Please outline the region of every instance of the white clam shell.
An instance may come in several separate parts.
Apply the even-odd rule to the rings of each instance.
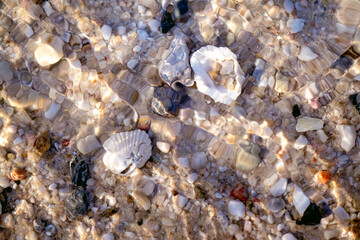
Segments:
[[[242,87],[245,81],[244,73],[241,68],[237,60],[236,56],[229,48],[223,47],[217,47],[210,45],[198,49],[191,57],[190,62],[192,68],[194,72],[194,76],[197,87],[199,91],[211,97],[216,102],[220,102],[225,104],[229,104],[233,101],[240,95]],[[221,75],[231,72],[235,75],[234,79],[234,88],[235,89],[231,90],[221,85],[217,86],[213,79],[209,76],[208,72],[211,71],[216,63],[216,62],[220,63],[226,60],[233,61],[232,68],[234,69],[229,69],[228,65],[223,68],[220,73]]]
[[[118,133],[112,136],[104,142],[103,146],[106,152],[103,158],[104,165],[110,170],[114,173],[124,176],[129,174],[136,168],[141,168],[151,156],[151,141],[147,133],[141,130],[134,130],[136,131]]]

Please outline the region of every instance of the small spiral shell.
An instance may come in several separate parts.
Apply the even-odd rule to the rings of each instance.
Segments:
[[[9,178],[15,181],[22,180],[26,178],[26,172],[27,174],[26,170],[20,168],[16,168],[14,169],[13,169],[9,175]]]

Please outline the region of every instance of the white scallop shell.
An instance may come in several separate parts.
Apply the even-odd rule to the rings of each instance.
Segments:
[[[110,170],[114,173],[124,176],[129,174],[136,168],[141,168],[151,156],[151,151],[152,147],[150,138],[146,132],[141,130],[134,130],[136,131],[124,132],[118,133],[112,136],[104,142],[103,146],[106,152],[103,158],[104,165]]]
[[[223,47],[217,47],[210,45],[198,49],[191,57],[190,62],[192,68],[194,72],[194,76],[197,87],[199,91],[213,98],[215,102],[220,102],[225,104],[229,104],[233,101],[240,95],[242,87],[245,81],[244,73],[241,68],[237,60],[236,56],[229,48]],[[229,89],[222,85],[216,86],[215,81],[209,76],[208,72],[212,70],[216,63],[220,63],[226,60],[233,60],[233,65],[232,69],[227,66],[222,69],[220,73],[224,72],[226,73],[230,73],[234,75],[234,90]]]

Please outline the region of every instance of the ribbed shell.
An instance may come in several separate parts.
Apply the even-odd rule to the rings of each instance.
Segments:
[[[112,136],[104,142],[103,146],[106,152],[103,158],[104,165],[113,172],[124,176],[129,174],[136,168],[141,168],[151,156],[151,151],[152,147],[150,138],[146,132],[141,130],[134,130],[136,131],[124,132],[118,133]]]

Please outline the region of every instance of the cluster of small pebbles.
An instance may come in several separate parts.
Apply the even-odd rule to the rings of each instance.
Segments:
[[[230,239],[245,240],[360,239],[360,74],[360,0],[136,0],[126,1],[104,0],[2,0],[0,4],[0,239],[103,239]]]

